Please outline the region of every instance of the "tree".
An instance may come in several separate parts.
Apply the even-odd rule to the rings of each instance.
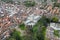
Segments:
[[[36,26],[33,27],[34,37],[35,38],[37,39],[35,40],[45,40],[45,37],[47,24],[48,22],[49,24],[50,20],[44,16],[37,22]]]
[[[25,23],[24,25],[23,23],[19,25],[19,27],[21,30],[25,30]]]
[[[13,3],[13,0],[0,0],[7,3]]]
[[[35,40],[33,30],[28,27],[30,26],[27,26],[25,32],[26,30],[26,35],[22,37],[25,38],[22,40]]]
[[[24,5],[27,7],[31,7],[35,6],[36,3],[33,1],[34,2],[30,1],[24,1]]]
[[[54,7],[60,7],[60,3],[54,3]]]
[[[20,34],[20,32],[16,30],[14,30],[11,34],[11,36],[6,40],[22,40]]]
[[[40,26],[36,34],[38,35],[36,36],[38,40],[45,40],[46,28],[45,26]]]
[[[8,40],[17,40],[14,38],[7,38],[9,39],[5,39]]]
[[[58,0],[51,0],[51,1],[56,3]]]
[[[58,37],[60,37],[59,32],[58,30],[54,30],[54,35]]]
[[[59,19],[57,17],[53,17],[51,20],[51,22],[58,22]]]

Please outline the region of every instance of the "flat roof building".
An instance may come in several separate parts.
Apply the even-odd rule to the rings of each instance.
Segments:
[[[50,23],[50,27],[51,27],[55,30],[60,30],[60,23]]]

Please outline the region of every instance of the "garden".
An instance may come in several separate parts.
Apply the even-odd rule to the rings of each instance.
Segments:
[[[58,30],[54,30],[54,34],[56,37],[60,37],[59,31]]]

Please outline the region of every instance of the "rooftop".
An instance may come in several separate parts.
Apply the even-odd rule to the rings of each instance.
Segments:
[[[60,30],[60,23],[50,23],[50,27],[51,27],[56,30]]]

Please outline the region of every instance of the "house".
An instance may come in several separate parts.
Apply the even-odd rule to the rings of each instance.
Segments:
[[[33,25],[32,26],[36,24],[37,22],[41,17],[42,16],[32,14],[31,15],[27,17],[26,21],[24,21],[25,26],[26,25],[31,25],[29,26]]]
[[[54,29],[55,30],[60,30],[60,23],[50,23],[50,27]]]

